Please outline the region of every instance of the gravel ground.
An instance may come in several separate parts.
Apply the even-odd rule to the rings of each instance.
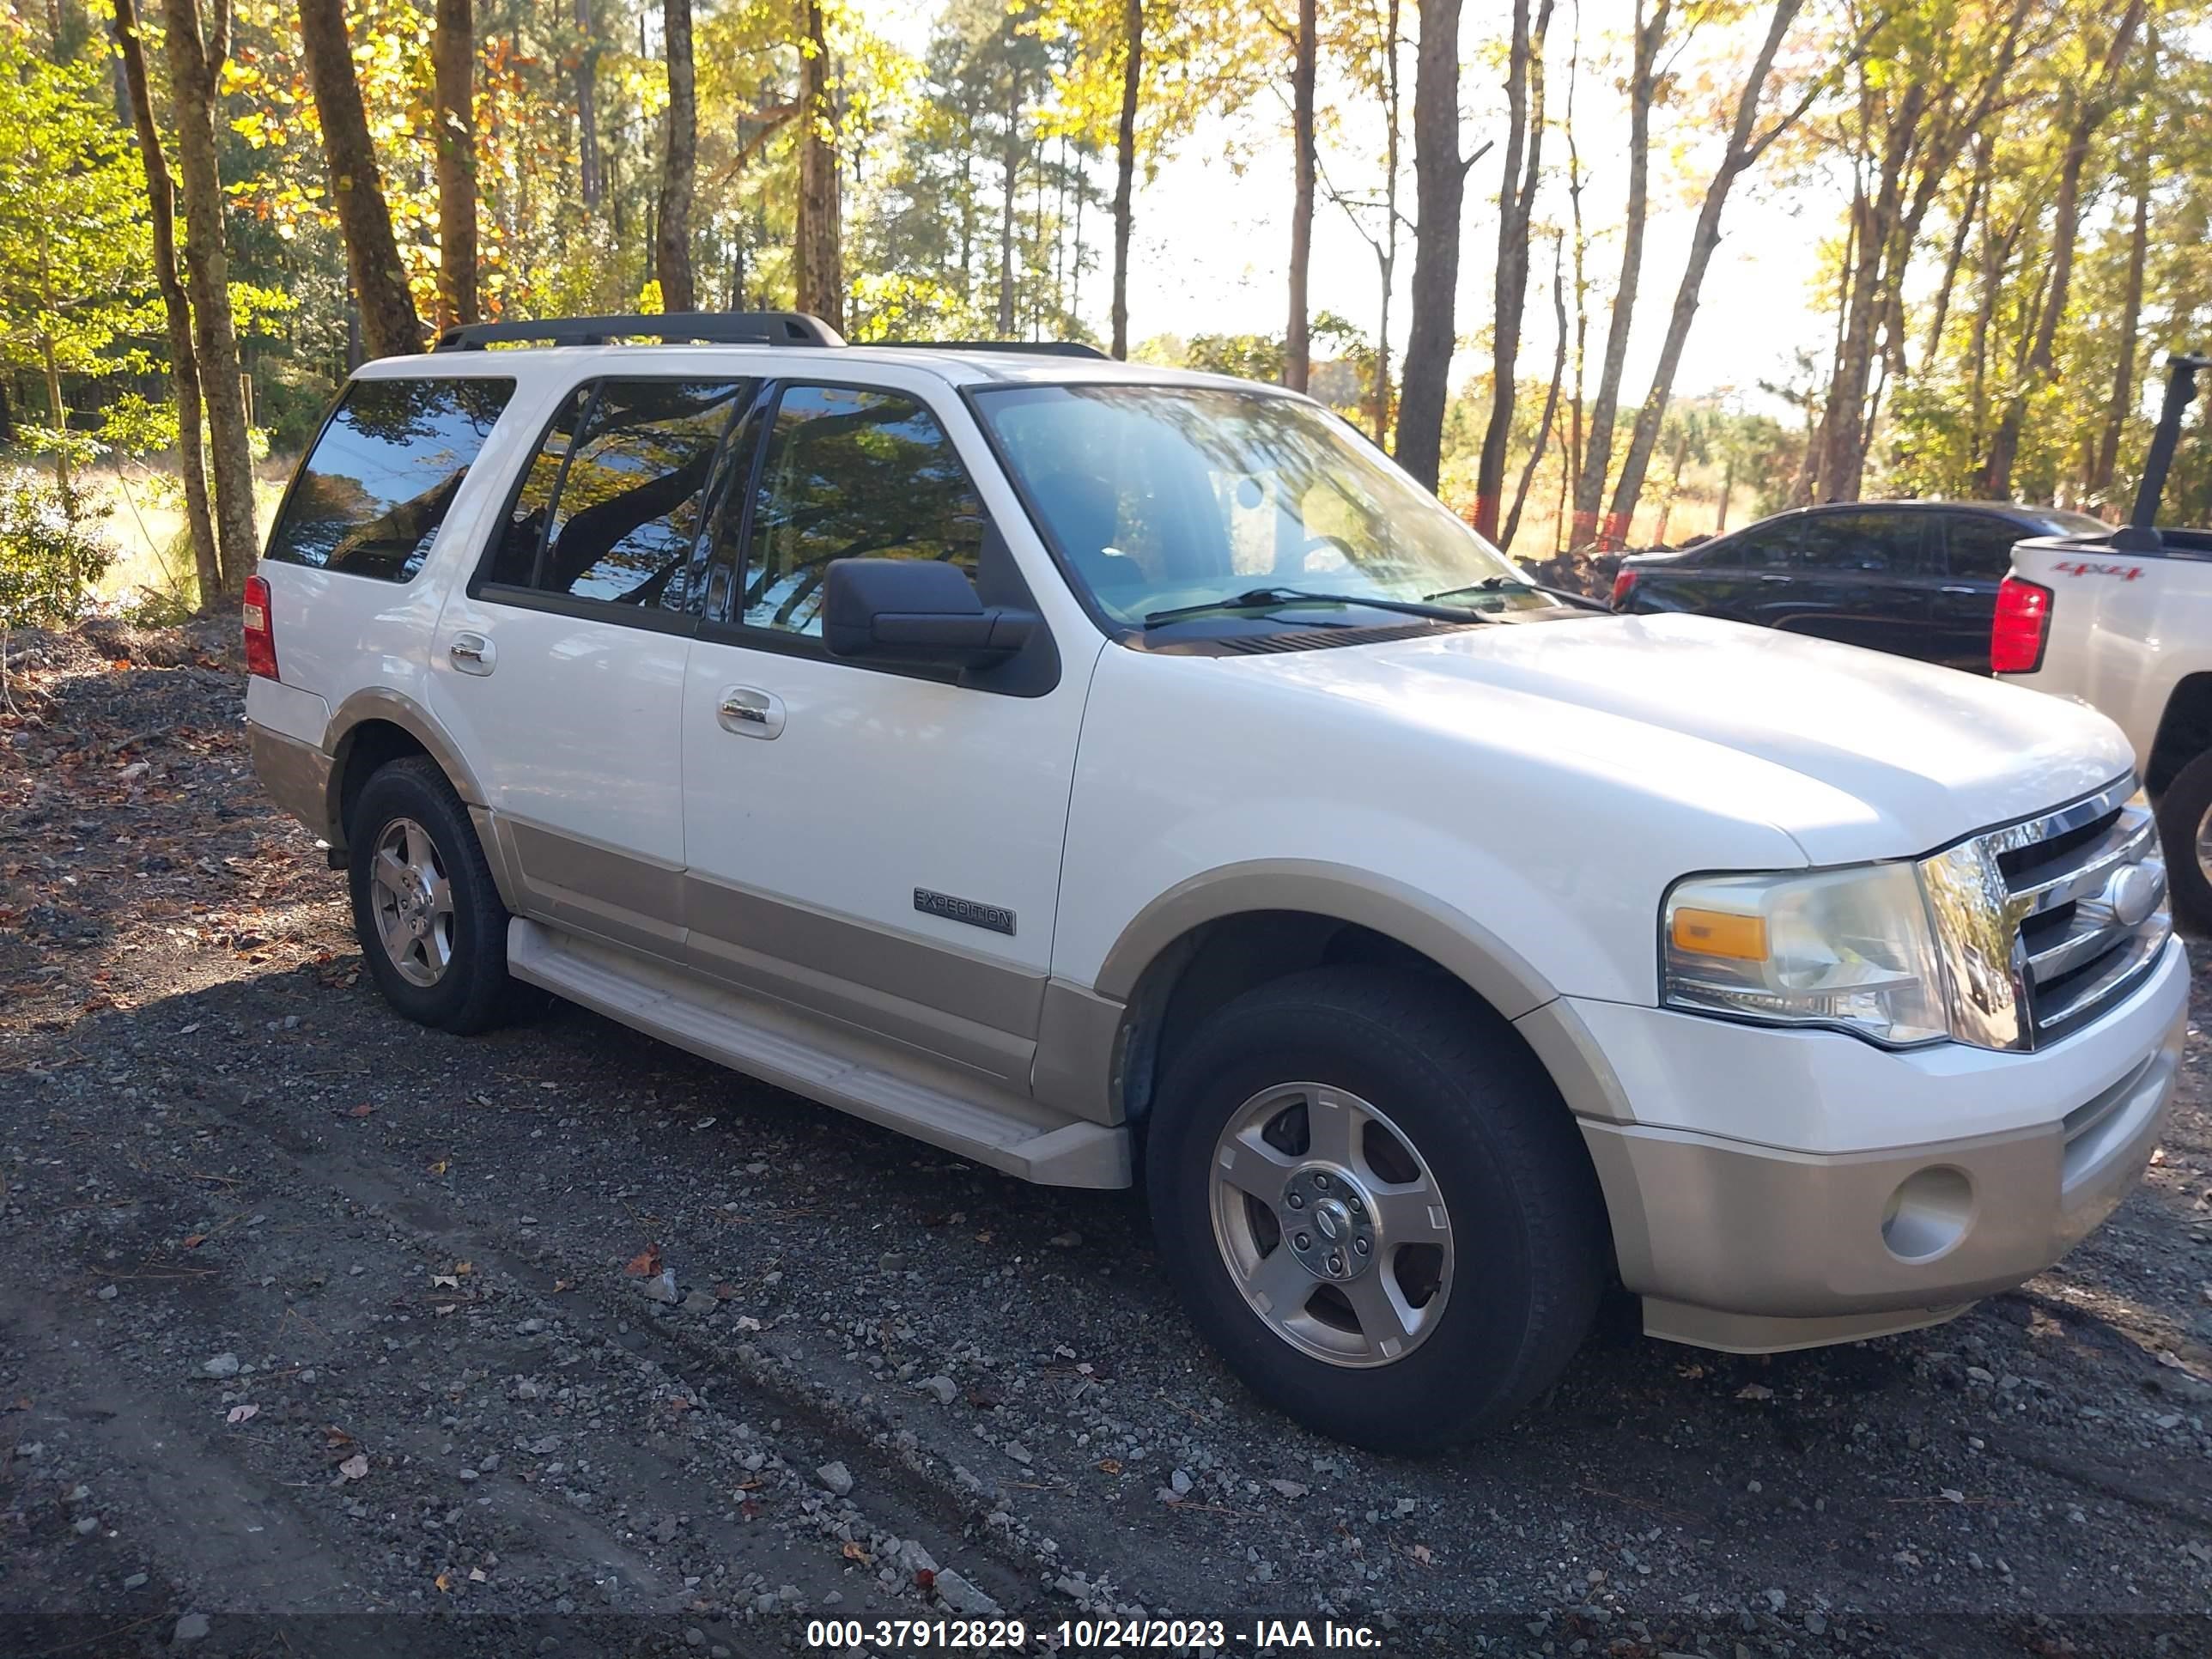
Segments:
[[[2032,1654],[2212,1651],[2212,1158],[2202,1054],[2146,1188],[2063,1267],[1942,1328],[1826,1352],[1737,1359],[1601,1332],[1562,1386],[1503,1435],[1428,1462],[1383,1460],[1311,1437],[1254,1404],[1197,1341],[1176,1308],[1133,1198],[1029,1188],[750,1082],[563,1005],[487,1037],[455,1040],[399,1021],[362,975],[337,874],[255,788],[240,726],[240,680],[228,625],[191,632],[16,636],[14,674],[25,718],[0,717],[0,1650],[15,1653],[795,1652],[811,1620],[1006,1615],[1040,1630],[1101,1612],[1225,1620],[1240,1654],[1262,1618],[1360,1624],[1387,1653]]]

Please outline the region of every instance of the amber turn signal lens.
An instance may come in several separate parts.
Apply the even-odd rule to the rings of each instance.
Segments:
[[[1747,961],[1761,961],[1768,956],[1767,933],[1763,917],[1686,907],[1675,909],[1671,919],[1671,939],[1675,949],[1687,953]]]

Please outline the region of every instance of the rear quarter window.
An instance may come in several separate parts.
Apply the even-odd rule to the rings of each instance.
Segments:
[[[396,581],[411,580],[428,556],[462,483],[516,387],[509,378],[363,380],[350,386],[300,469],[264,554],[266,559]]]

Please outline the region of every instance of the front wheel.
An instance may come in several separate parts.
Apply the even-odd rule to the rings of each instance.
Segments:
[[[442,772],[425,756],[387,763],[364,784],[349,823],[350,896],[358,938],[372,975],[388,1000],[409,1019],[456,1033],[472,1033],[494,1023],[502,1011],[510,983],[505,964],[507,916],[465,810]]]
[[[1508,1418],[1557,1379],[1592,1325],[1607,1268],[1604,1208],[1582,1139],[1550,1080],[1504,1023],[1450,986],[1385,970],[1343,969],[1304,974],[1238,997],[1206,1019],[1172,1061],[1158,1100],[1147,1147],[1149,1196],[1162,1253],[1195,1322],[1255,1394],[1318,1431],[1376,1450],[1412,1453],[1449,1444]]]
[[[2156,814],[2175,919],[2194,933],[2212,933],[2212,752],[2194,758],[2176,775],[2157,800]]]

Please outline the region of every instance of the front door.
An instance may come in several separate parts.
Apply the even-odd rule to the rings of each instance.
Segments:
[[[441,621],[431,680],[437,718],[480,763],[481,781],[522,884],[524,908],[562,926],[671,957],[681,954],[684,849],[680,729],[684,675],[702,595],[694,565],[706,492],[726,434],[758,384],[723,379],[623,378],[588,383],[569,396],[554,418],[473,582],[448,602]]]
[[[997,591],[1021,579],[1003,538],[989,535],[974,476],[989,464],[978,434],[958,403],[885,368],[876,385],[785,384],[760,413],[751,483],[720,504],[707,615],[688,663],[682,724],[688,954],[703,971],[1024,1088],[1028,1085],[1054,921],[1060,864],[1090,655],[1024,696],[832,659],[821,641],[822,579],[830,560],[855,556],[945,560]]]

